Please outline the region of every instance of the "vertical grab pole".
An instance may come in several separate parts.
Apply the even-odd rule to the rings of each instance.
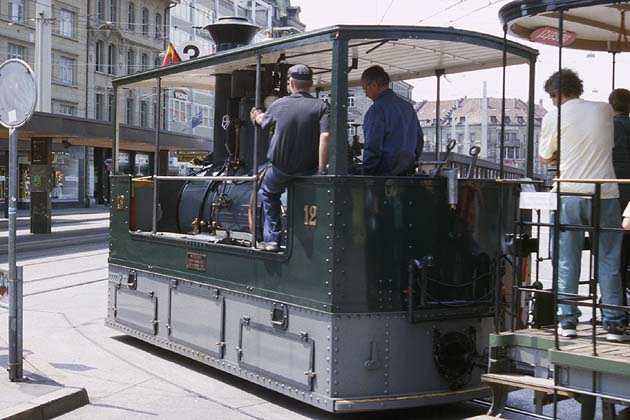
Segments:
[[[505,142],[505,127],[506,105],[506,78],[507,56],[507,33],[508,29],[507,24],[504,24],[503,29],[503,44],[502,67],[502,90],[501,113],[501,128],[500,151],[500,165],[499,178],[502,179],[504,178],[504,174]]]
[[[9,194],[7,202],[9,207],[8,234],[8,268],[9,310],[9,378],[12,382],[21,380],[23,375],[22,346],[22,328],[21,276],[18,271],[16,260],[16,242],[17,238],[16,231],[17,192],[18,186],[18,163],[17,159],[18,147],[17,128],[9,128]]]
[[[554,334],[555,348],[559,350],[558,321],[557,315],[558,303],[558,279],[559,257],[559,239],[561,220],[560,222],[561,199],[561,181],[556,182],[556,210],[554,220],[554,225],[553,258],[552,256],[553,270],[552,283],[554,310]],[[557,179],[561,178],[560,164],[561,160],[561,129],[562,89],[562,79],[561,75],[562,67],[563,37],[564,15],[564,11],[560,9],[559,16],[559,51],[558,62],[559,80],[556,101],[557,99],[557,157],[556,161],[557,167]]]
[[[119,173],[119,163],[120,141],[119,113],[118,98],[119,90],[117,86],[114,86],[114,96],[113,105],[114,109],[113,128],[112,160],[111,169],[112,167],[112,175],[115,175]],[[112,199],[110,192],[110,204]]]
[[[558,61],[558,68],[559,74],[558,89],[556,94],[557,106],[557,149],[556,162],[557,166],[556,199],[556,210],[554,220],[553,233],[554,233],[552,262],[553,266],[552,279],[552,290],[554,317],[554,346],[557,351],[560,347],[558,329],[558,280],[559,258],[559,245],[561,202],[561,172],[560,168],[561,158],[561,132],[562,88],[562,59],[564,36],[564,10],[559,10],[559,38]],[[558,412],[558,395],[556,387],[558,384],[558,369],[554,369],[553,376],[554,387],[553,398],[553,418],[556,419]]]
[[[535,65],[536,61],[535,59],[529,62],[529,83],[528,106],[528,127],[527,150],[526,177],[533,178],[534,170],[534,159],[535,153],[534,149],[535,125]]]
[[[591,249],[591,253],[593,260],[593,277],[589,279],[589,293],[591,294],[592,302],[592,315],[591,324],[592,328],[591,335],[593,351],[592,355],[597,356],[596,324],[597,312],[597,303],[598,299],[596,282],[599,282],[599,257],[600,253],[599,246],[601,231],[601,223],[600,219],[601,215],[601,183],[595,183],[595,195],[592,201],[592,225],[593,229]]]
[[[254,140],[253,163],[254,177],[252,191],[252,219],[251,230],[252,238],[251,247],[255,249],[256,245],[257,219],[257,207],[258,199],[257,201],[258,183],[258,149],[260,133],[260,127],[256,124],[254,124]],[[256,63],[255,94],[255,107],[258,108],[261,106],[261,56],[258,54]]]
[[[439,69],[435,71],[435,73],[437,79],[436,94],[436,112],[435,135],[435,160],[439,162],[440,158],[441,139],[440,132],[440,111],[441,89],[441,76],[443,76],[445,72],[443,69]]]
[[[157,87],[156,100],[157,102],[155,120],[155,140],[154,163],[153,192],[152,215],[152,234],[156,235],[157,231],[158,196],[158,179],[156,178],[160,172],[159,161],[160,163],[160,136],[161,114],[161,109],[162,105],[161,100],[161,78],[157,77]]]
[[[612,90],[616,89],[615,88],[616,70],[616,56],[617,52],[613,50],[612,55]]]

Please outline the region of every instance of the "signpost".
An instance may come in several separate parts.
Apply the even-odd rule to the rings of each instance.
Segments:
[[[9,375],[10,381],[19,381],[23,379],[22,325],[23,315],[22,277],[16,263],[16,227],[18,184],[18,145],[17,128],[25,124],[32,116],[37,100],[37,86],[33,72],[25,62],[17,59],[11,59],[0,65],[0,124],[9,129],[9,192],[5,202],[8,207],[8,272],[9,306]]]

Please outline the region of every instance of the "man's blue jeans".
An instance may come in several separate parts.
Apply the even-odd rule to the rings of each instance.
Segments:
[[[263,180],[261,189],[263,213],[264,214],[263,237],[265,242],[275,241],[279,244],[282,236],[281,213],[281,197],[290,181],[291,176],[279,170],[269,163],[265,176]]]
[[[622,305],[623,293],[619,269],[621,246],[623,236],[621,232],[601,231],[599,245],[599,284],[601,292],[602,304]],[[584,232],[576,231],[561,231],[559,238],[558,292],[563,293],[577,294],[580,275],[582,253],[584,241]],[[560,223],[574,225],[590,225],[592,200],[581,197],[561,197]],[[602,199],[600,209],[600,227],[620,227],[621,217],[618,199]],[[581,313],[575,304],[559,304],[558,309],[558,318],[561,323],[577,323]],[[607,309],[603,309],[603,324],[606,329],[613,327],[621,326],[624,321],[625,317],[623,312]],[[559,293],[559,298],[564,297]]]

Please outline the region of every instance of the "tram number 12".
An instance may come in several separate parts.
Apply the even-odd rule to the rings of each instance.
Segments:
[[[316,226],[317,224],[317,206],[311,205],[305,205],[304,208],[304,225],[309,226]]]

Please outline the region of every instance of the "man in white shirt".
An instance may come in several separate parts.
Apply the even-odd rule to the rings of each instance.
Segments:
[[[579,98],[583,92],[583,83],[576,73],[567,69],[553,74],[545,83],[545,90],[550,96],[555,106],[561,103],[561,153],[559,161],[560,177],[566,179],[616,179],[612,161],[612,149],[614,144],[613,115],[611,107],[606,103],[586,101]],[[603,304],[622,305],[622,289],[619,265],[622,236],[619,232],[602,231],[600,235],[599,246],[599,282]],[[566,294],[577,294],[580,272],[584,233],[580,231],[561,231],[559,238],[558,286],[559,298],[567,298]],[[591,225],[592,201],[591,197],[565,195],[566,193],[583,194],[595,194],[595,184],[561,183],[560,189],[563,195],[559,212],[561,225]],[[557,109],[553,109],[543,118],[540,137],[539,154],[544,164],[558,163],[557,118]],[[620,219],[619,196],[617,184],[607,183],[601,185],[600,227],[618,227]],[[625,330],[625,314],[620,311],[603,309],[603,323],[609,341],[630,341],[630,335]],[[580,311],[574,304],[559,304],[558,317],[561,325],[560,334],[566,337],[575,337]]]

